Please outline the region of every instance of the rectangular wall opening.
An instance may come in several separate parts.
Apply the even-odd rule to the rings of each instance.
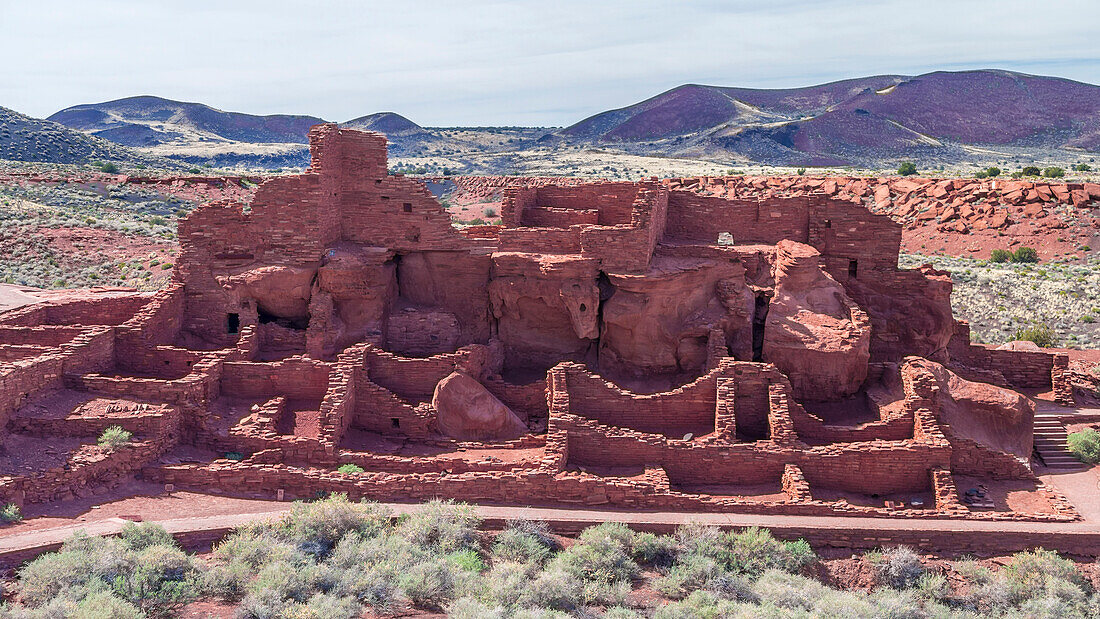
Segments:
[[[240,325],[240,318],[238,313],[228,313],[226,323],[227,334],[235,334],[239,333]]]

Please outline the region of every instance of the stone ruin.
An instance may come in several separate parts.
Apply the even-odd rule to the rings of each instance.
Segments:
[[[5,429],[0,465],[0,502],[42,502],[94,494],[133,476],[180,488],[278,498],[310,497],[330,490],[378,500],[419,500],[434,497],[506,503],[779,514],[1056,520],[1080,518],[1065,499],[1031,472],[1035,403],[1017,390],[1049,391],[1069,400],[1065,355],[971,345],[966,325],[951,318],[949,276],[930,268],[898,270],[900,225],[859,205],[819,194],[741,199],[704,196],[656,181],[552,184],[507,189],[500,225],[458,228],[423,183],[388,173],[385,137],[323,124],[310,131],[312,166],[303,174],[266,180],[250,203],[214,202],[195,210],[178,226],[181,251],[170,285],[151,297],[137,294],[32,305],[0,315],[0,426]],[[1004,483],[1042,509],[978,508],[961,500],[965,486]],[[134,432],[133,442],[112,451],[95,446],[95,436],[113,424]],[[349,463],[363,472],[338,472]]]

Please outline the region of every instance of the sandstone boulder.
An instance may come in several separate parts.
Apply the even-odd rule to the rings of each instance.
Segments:
[[[844,290],[821,266],[821,256],[817,250],[805,244],[784,240],[777,245],[775,294],[769,306],[765,327],[762,352],[764,360],[774,364],[790,378],[796,399],[827,400],[841,398],[858,390],[867,376],[871,330],[869,317],[853,303]]]
[[[499,441],[515,439],[527,432],[527,427],[521,419],[474,378],[459,372],[453,372],[438,383],[433,394],[432,405],[436,412],[438,429],[446,436],[460,440]]]

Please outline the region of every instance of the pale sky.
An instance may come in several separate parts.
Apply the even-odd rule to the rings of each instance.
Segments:
[[[1100,0],[760,0],[756,1],[672,0],[397,1],[275,0],[0,0],[0,105],[42,118],[68,106],[146,94],[202,103],[233,112],[310,114],[338,122],[378,111],[395,111],[424,126],[485,125],[568,125],[594,113],[628,105],[684,83],[770,88],[800,86],[875,74],[918,74],[935,70],[999,68],[1100,83]]]

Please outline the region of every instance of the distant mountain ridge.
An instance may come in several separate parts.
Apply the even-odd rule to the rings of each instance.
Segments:
[[[501,136],[499,128],[456,130],[423,127],[395,112],[374,113],[344,122],[343,126],[386,133],[394,157],[422,157],[477,153],[503,158],[506,152],[553,145],[588,146],[634,154],[787,165],[852,165],[879,167],[905,158],[952,163],[983,156],[979,149],[994,148],[1000,157],[1100,152],[1100,87],[1065,79],[991,70],[935,72],[917,76],[883,75],[857,78],[801,88],[758,89],[687,84],[626,107],[595,114],[559,131],[514,131]],[[305,165],[309,158],[304,147],[308,128],[322,119],[304,115],[261,116],[217,110],[205,105],[144,96],[67,108],[49,117],[64,125],[120,144],[191,162],[213,161],[221,165]]]
[[[33,118],[0,106],[0,159],[45,163],[81,164],[96,161],[109,161],[139,164],[172,165],[172,163],[104,139],[73,130],[55,122]]]
[[[678,87],[631,106],[597,114],[562,130],[563,136],[589,142],[637,149],[642,145],[672,155],[711,156],[719,154],[740,155],[757,162],[787,164],[871,164],[907,156],[938,154],[950,159],[963,153],[967,146],[1015,146],[1029,148],[1100,150],[1100,87],[1070,80],[995,70],[936,72],[913,77],[894,75],[865,77],[803,88],[764,90],[695,85]]]
[[[324,121],[317,117],[301,115],[255,115],[236,112],[225,112],[200,103],[180,102],[153,96],[137,96],[96,104],[87,104],[70,107],[51,115],[48,119],[76,129],[132,146],[149,146],[177,139],[189,132],[205,134],[232,141],[255,143],[307,143],[306,135],[311,126]]]

